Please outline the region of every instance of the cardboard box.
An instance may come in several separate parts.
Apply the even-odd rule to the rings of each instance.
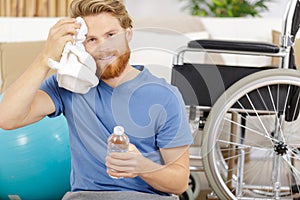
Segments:
[[[295,62],[298,69],[300,69],[300,39],[296,39],[294,43],[294,48]]]
[[[42,49],[44,45],[44,41],[38,41],[36,42],[30,42],[0,43],[0,69],[1,79],[2,85],[1,83],[0,93],[6,90],[10,84],[14,82],[31,64]]]

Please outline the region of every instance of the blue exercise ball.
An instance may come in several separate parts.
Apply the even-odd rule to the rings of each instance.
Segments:
[[[70,177],[70,161],[69,138],[67,123],[64,117],[61,116],[56,118],[49,118],[47,117],[33,124],[17,129],[8,131],[0,129],[0,199],[2,200],[10,199],[33,200],[52,200],[61,199],[66,192],[70,190],[69,175]]]

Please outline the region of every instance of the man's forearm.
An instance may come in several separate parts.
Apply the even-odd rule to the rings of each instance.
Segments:
[[[1,127],[5,127],[8,128],[13,127],[27,116],[31,109],[31,105],[38,90],[42,82],[45,78],[49,71],[49,67],[47,65],[46,57],[45,59],[41,53],[35,60],[29,68],[5,91],[4,90],[4,95],[2,101],[0,105],[0,123]]]
[[[168,165],[164,166],[160,166],[160,167],[156,166],[157,170],[150,172],[143,173],[140,177],[149,184],[156,189],[161,191],[176,194],[180,194],[184,192],[187,189],[189,176],[189,169],[188,169],[184,166],[179,163],[175,163]]]

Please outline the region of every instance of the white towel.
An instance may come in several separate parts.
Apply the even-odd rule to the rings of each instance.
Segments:
[[[77,34],[73,37],[75,41],[73,45],[71,42],[66,43],[62,55],[60,62],[57,62],[50,58],[48,59],[48,63],[49,67],[53,69],[57,69],[57,79],[59,87],[61,87],[76,93],[80,93],[82,94],[87,93],[90,89],[98,84],[99,80],[97,76],[95,75],[97,67],[95,61],[91,55],[87,53],[83,44],[86,38],[87,31],[87,27],[84,21],[81,17],[77,17],[76,21],[81,24],[81,28],[77,30]]]

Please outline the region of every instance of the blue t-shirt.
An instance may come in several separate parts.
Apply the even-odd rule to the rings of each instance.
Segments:
[[[98,86],[93,88],[87,94],[80,94],[74,93],[59,87],[56,78],[56,74],[52,76],[45,81],[41,87],[52,99],[56,107],[56,111],[49,117],[54,117],[61,114],[65,115],[68,123],[70,135],[71,161],[71,185],[72,191],[137,191],[165,195],[169,195],[153,188],[139,177],[132,178],[114,179],[108,176],[106,171],[105,160],[107,148],[107,140],[116,125],[120,125],[124,127],[126,133],[129,137],[131,143],[135,145],[144,156],[159,164],[163,164],[162,158],[159,152],[159,148],[169,148],[192,144],[193,140],[186,115],[185,106],[179,91],[164,80],[153,76],[145,67],[137,77],[120,85],[115,88],[111,87],[104,82],[100,80]]]

